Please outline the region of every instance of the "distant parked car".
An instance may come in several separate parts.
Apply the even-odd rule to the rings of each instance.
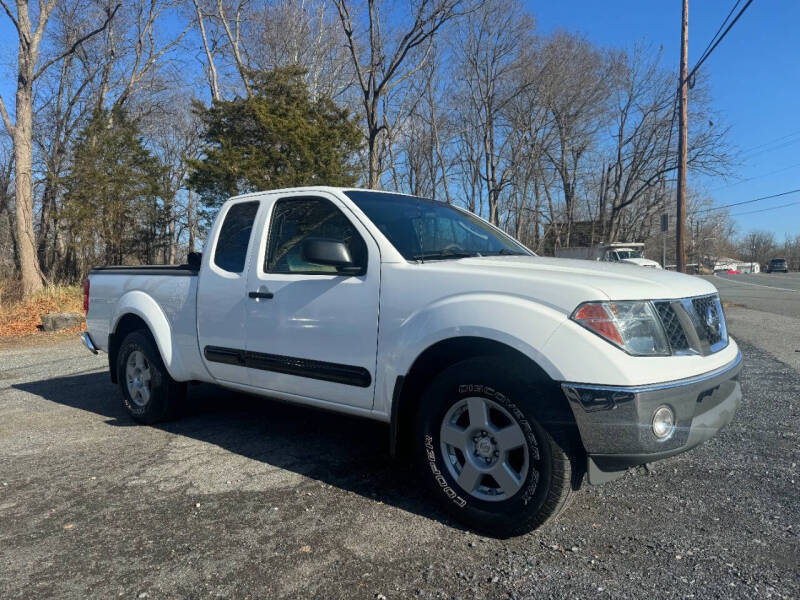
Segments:
[[[781,272],[788,273],[788,269],[787,262],[785,258],[773,258],[769,263],[767,267],[767,273],[777,272]]]

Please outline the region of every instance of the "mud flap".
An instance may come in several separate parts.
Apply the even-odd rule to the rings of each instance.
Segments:
[[[604,471],[599,468],[591,456],[587,456],[587,477],[589,485],[601,485],[615,480],[621,477],[627,471]]]

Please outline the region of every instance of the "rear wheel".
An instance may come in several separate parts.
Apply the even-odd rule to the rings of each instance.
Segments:
[[[123,398],[123,403],[129,415],[138,422],[152,424],[173,418],[181,401],[185,394],[185,385],[172,379],[165,367],[155,344],[149,332],[138,330],[130,333],[123,339],[117,358],[117,375]]]
[[[433,494],[454,518],[472,528],[500,537],[527,533],[560,513],[578,486],[579,472],[578,459],[580,452],[571,415],[561,401],[547,392],[547,385],[531,381],[526,370],[512,368],[492,356],[467,360],[447,368],[433,380],[421,399],[415,438],[417,463]]]

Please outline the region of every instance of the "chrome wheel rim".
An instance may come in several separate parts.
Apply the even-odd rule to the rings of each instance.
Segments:
[[[136,406],[143,407],[149,402],[151,390],[151,374],[150,365],[143,352],[136,350],[129,355],[126,364],[126,382],[130,398]]]
[[[480,397],[468,397],[457,402],[445,413],[440,430],[441,450],[445,465],[451,476],[465,492],[478,499],[488,501],[503,501],[513,497],[523,486],[528,476],[531,457],[526,436],[517,420],[509,411],[493,400]],[[533,460],[538,460],[538,451],[534,451]]]

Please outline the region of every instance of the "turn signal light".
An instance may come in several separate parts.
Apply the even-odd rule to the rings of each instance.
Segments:
[[[585,304],[579,308],[573,316],[574,320],[608,340],[620,346],[624,345],[623,340],[615,321],[613,315],[608,313],[606,305],[597,303],[599,304]]]

